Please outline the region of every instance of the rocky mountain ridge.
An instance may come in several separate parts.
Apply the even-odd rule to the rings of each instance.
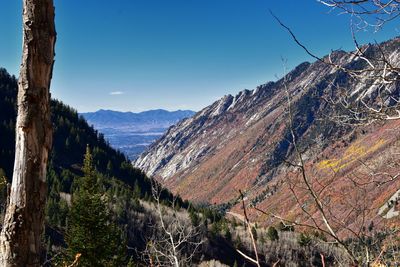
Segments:
[[[350,69],[358,70],[366,68],[366,62],[350,53],[342,51],[335,51],[321,61],[302,63],[281,79],[261,85],[253,90],[243,90],[235,96],[227,95],[202,110],[190,118],[182,121],[168,130],[164,136],[152,145],[132,164],[161,181],[174,192],[195,201],[214,203],[234,203],[239,194],[239,190],[246,192],[249,198],[268,209],[276,209],[290,195],[286,182],[292,169],[286,165],[288,161],[295,161],[291,139],[291,130],[288,124],[288,95],[292,104],[293,130],[306,162],[315,169],[325,159],[336,158],[341,153],[347,153],[338,143],[342,143],[348,146],[367,142],[372,148],[380,142],[380,138],[384,139],[385,151],[396,145],[397,134],[386,136],[381,131],[382,127],[365,127],[360,130],[353,127],[335,124],[330,118],[334,117],[337,111],[328,103],[322,100],[325,96],[333,97],[340,93],[341,88],[345,88],[354,99],[360,96],[360,92],[366,92],[373,98],[375,94],[373,84],[366,80],[358,81],[342,70],[326,63],[330,61]],[[400,39],[397,38],[366,50],[371,56],[378,54],[381,48],[388,55],[393,64],[398,65]],[[371,192],[371,203],[379,197],[383,198],[381,189]],[[368,158],[373,156],[375,152],[363,148],[366,152],[362,156]],[[400,89],[396,86],[385,88],[397,94]],[[360,167],[351,161],[352,171]],[[393,190],[389,188],[385,193],[388,198]],[[287,205],[293,206],[293,213],[297,213],[292,202]],[[390,122],[393,128],[398,122]]]
[[[227,95],[199,112],[191,118],[186,119],[169,129],[161,139],[149,147],[148,151],[141,155],[134,165],[145,170],[147,174],[167,180],[179,172],[183,172],[210,154],[214,153],[229,144],[231,140],[256,127],[266,119],[272,121],[271,119],[283,115],[284,106],[286,102],[285,93],[282,89],[283,80],[276,82],[270,82],[259,86],[253,90],[243,90],[235,96]],[[296,88],[291,92],[296,98],[303,90],[305,86],[318,76],[315,69],[319,69],[319,74],[329,72],[329,68],[320,63],[314,63],[318,66],[310,69],[311,63],[304,62],[287,75],[287,82],[296,83]]]

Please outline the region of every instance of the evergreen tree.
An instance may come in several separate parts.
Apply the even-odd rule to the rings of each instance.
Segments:
[[[95,195],[100,193],[99,190],[97,179],[97,175],[93,162],[93,157],[89,146],[87,146],[86,151],[84,158],[83,166],[82,170],[84,174],[84,177],[82,178],[81,191],[86,191],[87,193]]]
[[[300,233],[300,234],[297,239],[299,245],[302,246],[306,246],[310,244],[312,240],[312,238],[306,233]]]
[[[124,260],[125,244],[121,237],[121,231],[116,227],[110,223],[110,213],[105,200],[105,195],[98,183],[97,174],[93,164],[93,159],[89,147],[87,147],[82,170],[83,170],[84,176],[81,181],[79,188],[73,197],[72,205],[69,216],[67,235],[66,239],[68,247],[67,251],[71,261],[79,252],[81,255],[79,262],[79,266],[120,266]]]
[[[272,241],[276,241],[279,240],[279,236],[278,232],[275,227],[272,226],[268,228],[268,232],[267,233],[268,239]]]

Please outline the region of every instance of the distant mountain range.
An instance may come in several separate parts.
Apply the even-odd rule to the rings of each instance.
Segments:
[[[102,109],[95,112],[81,113],[86,120],[98,130],[105,135],[105,137],[113,147],[123,152],[131,159],[136,159],[138,155],[144,151],[149,145],[163,135],[168,128],[181,120],[192,116],[196,112],[189,110],[185,110],[169,111],[161,109],[145,111],[140,113],[126,112],[122,112],[110,110],[104,110]]]

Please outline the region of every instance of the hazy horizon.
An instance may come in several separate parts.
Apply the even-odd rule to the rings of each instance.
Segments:
[[[152,111],[156,111],[160,110],[169,112],[186,111],[192,111],[197,112],[199,111],[188,109],[177,109],[173,110],[161,108],[155,108],[146,110],[138,111],[129,111],[131,110],[126,111],[111,109],[99,108],[101,109],[93,110],[95,111],[79,112],[80,113],[95,113],[101,111],[108,111],[126,113],[132,113],[137,114]]]

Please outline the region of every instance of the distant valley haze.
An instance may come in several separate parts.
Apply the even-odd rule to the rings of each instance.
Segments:
[[[136,159],[148,146],[163,135],[169,127],[175,124],[181,120],[190,117],[196,113],[190,110],[185,110],[169,111],[162,109],[150,110],[137,113],[129,112],[124,112],[100,109],[99,111],[93,112],[81,113],[82,116],[101,133],[102,133],[112,146],[124,153],[132,160]]]

